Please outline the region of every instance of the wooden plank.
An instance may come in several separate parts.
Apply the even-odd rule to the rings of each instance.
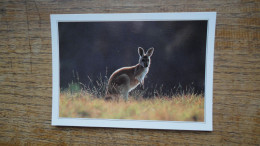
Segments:
[[[27,0],[23,1],[9,0],[2,0],[0,3],[0,34],[0,89],[0,145],[12,144],[16,145],[33,144],[55,144],[68,145],[72,144],[125,145],[171,145],[175,144],[182,145],[234,145],[238,144],[245,145],[256,145],[260,144],[260,64],[260,2],[255,0],[241,1],[234,0],[228,1],[224,0],[216,1],[186,1],[152,0],[140,1],[136,0],[128,1],[115,0],[87,1],[79,1]],[[52,83],[52,63],[51,56],[52,52],[51,43],[50,20],[50,14],[72,13],[115,13],[148,12],[201,12],[204,11],[217,11],[217,20],[215,46],[214,73],[213,126],[214,132],[182,131],[147,130],[133,129],[93,128],[69,127],[51,127]]]

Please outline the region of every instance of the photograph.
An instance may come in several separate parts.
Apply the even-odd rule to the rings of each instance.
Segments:
[[[159,17],[160,19],[131,19],[131,16],[122,20],[117,18],[93,20],[84,20],[68,21],[56,21],[56,43],[58,60],[56,70],[58,69],[58,94],[58,108],[56,107],[59,119],[74,119],[114,121],[118,122],[123,121],[142,121],[147,122],[151,121],[160,122],[167,121],[199,123],[205,123],[206,110],[206,87],[207,73],[206,68],[209,26],[208,20],[198,19],[187,20],[163,19]]]

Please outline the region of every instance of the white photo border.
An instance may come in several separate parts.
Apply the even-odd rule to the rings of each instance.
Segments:
[[[215,36],[216,16],[216,12],[183,12],[181,13],[128,13],[106,14],[51,14],[50,18],[51,20],[52,51],[52,73],[53,77],[52,80],[53,86],[52,97],[52,126],[71,126],[94,127],[126,128],[151,129],[178,130],[188,130],[209,131],[213,131],[213,87],[214,42]],[[59,105],[60,83],[59,56],[59,43],[58,22],[95,22],[118,21],[191,21],[194,20],[208,20],[207,30],[206,51],[205,80],[204,115],[204,122],[180,121],[165,121],[143,120],[109,119],[78,118],[63,118],[59,117]]]

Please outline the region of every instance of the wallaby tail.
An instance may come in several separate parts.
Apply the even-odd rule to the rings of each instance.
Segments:
[[[114,99],[110,96],[108,96],[104,98],[106,102],[107,101],[112,101]]]

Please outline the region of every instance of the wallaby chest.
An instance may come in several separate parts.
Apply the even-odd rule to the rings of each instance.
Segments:
[[[135,74],[135,79],[136,79],[140,82],[142,82],[144,79],[149,70],[149,68],[142,68],[138,70],[137,70]]]

